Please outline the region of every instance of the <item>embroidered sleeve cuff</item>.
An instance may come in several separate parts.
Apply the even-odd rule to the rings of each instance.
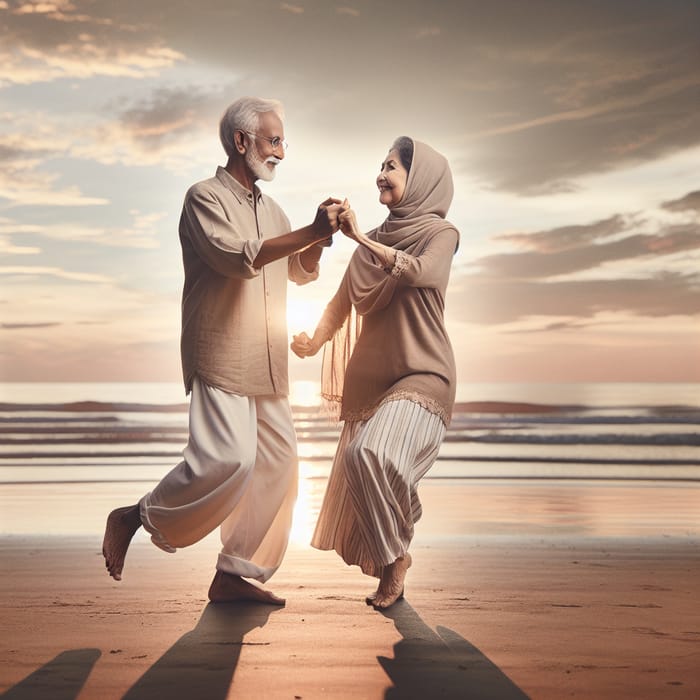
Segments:
[[[397,249],[394,265],[386,271],[394,278],[397,279],[402,276],[408,267],[410,258],[402,251]]]

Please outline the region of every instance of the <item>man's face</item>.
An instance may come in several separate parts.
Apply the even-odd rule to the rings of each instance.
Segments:
[[[269,141],[277,137],[284,142],[284,130],[282,121],[273,111],[259,114],[259,124],[254,135],[247,134],[249,146],[245,154],[245,162],[255,179],[270,181],[275,177],[275,169],[285,156],[284,148],[281,143],[275,148]]]

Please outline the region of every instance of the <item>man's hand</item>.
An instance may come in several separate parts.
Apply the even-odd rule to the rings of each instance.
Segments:
[[[314,221],[312,225],[316,235],[317,240],[322,240],[327,239],[338,230],[339,226],[338,216],[342,210],[341,202],[338,198],[329,197],[323,202],[318,207]]]

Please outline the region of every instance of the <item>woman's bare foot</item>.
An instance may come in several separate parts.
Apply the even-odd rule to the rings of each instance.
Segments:
[[[410,554],[406,553],[406,555],[397,559],[391,564],[384,567],[378,588],[374,596],[368,596],[368,603],[379,609],[386,609],[403,597],[404,591],[404,582],[407,571],[413,562]]]
[[[217,570],[208,592],[209,600],[213,603],[226,603],[244,601],[256,602],[273,605],[284,606],[287,601],[262,588],[247,581],[239,576]]]
[[[105,559],[105,565],[110,575],[116,580],[121,580],[121,576],[127,551],[132,537],[141,525],[139,505],[135,505],[118,508],[112,511],[108,516],[104,535],[102,552]]]

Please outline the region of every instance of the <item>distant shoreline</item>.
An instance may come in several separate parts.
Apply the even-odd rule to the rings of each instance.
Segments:
[[[0,403],[0,413],[43,411],[86,413],[120,412],[129,413],[155,412],[160,413],[187,413],[189,404],[185,402],[173,403],[162,403],[115,402],[92,400],[69,402],[48,402],[36,403],[8,402]],[[532,414],[579,412],[597,409],[597,407],[581,404],[557,404],[499,401],[475,401],[471,402],[456,402],[453,413]],[[700,410],[699,406],[683,405],[662,405],[653,407],[655,411],[691,412]],[[292,405],[294,412],[312,412],[321,406]]]

